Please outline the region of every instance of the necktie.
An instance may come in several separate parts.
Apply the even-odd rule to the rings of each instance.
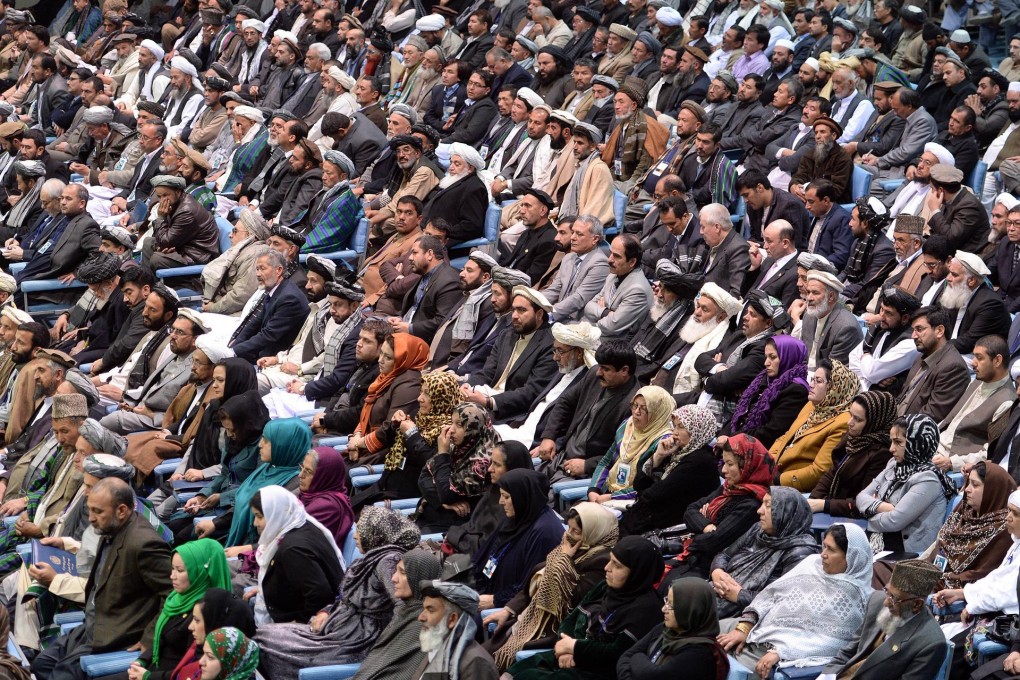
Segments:
[[[818,238],[819,238],[824,226],[824,220],[820,220],[816,216],[813,220],[812,229],[809,240],[808,252],[814,254],[816,247]]]
[[[248,315],[237,328],[231,336],[228,346],[232,346],[242,331],[248,324],[251,321],[259,316],[269,297],[268,292],[266,292],[259,298]]]
[[[1014,271],[1016,271],[1020,262],[1020,247],[1015,244],[1013,246],[1013,267]]]
[[[568,282],[563,294],[563,298],[572,292],[574,283],[578,274],[582,261],[580,258],[576,258],[574,263],[572,271],[568,280]]]

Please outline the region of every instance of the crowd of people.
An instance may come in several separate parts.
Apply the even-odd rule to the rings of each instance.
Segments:
[[[96,678],[97,656],[124,680],[295,680],[305,668],[330,666],[357,679],[584,680],[769,677],[790,666],[810,666],[822,680],[1019,678],[1020,506],[1020,276],[1020,37],[1015,13],[988,0],[931,7],[891,0],[590,0],[176,0],[64,0],[22,9],[4,0],[0,5],[0,592],[0,673],[11,680]]]

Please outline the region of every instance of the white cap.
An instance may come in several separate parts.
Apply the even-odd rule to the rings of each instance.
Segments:
[[[955,167],[955,158],[951,152],[943,146],[933,142],[925,144],[923,150],[936,156],[940,163],[954,167]]]
[[[1002,204],[1008,211],[1020,204],[1020,199],[1018,199],[1009,193],[1003,192],[996,197],[994,203],[997,204]]]

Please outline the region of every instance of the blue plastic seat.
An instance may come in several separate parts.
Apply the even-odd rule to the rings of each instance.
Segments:
[[[360,664],[344,664],[328,666],[307,668],[299,669],[298,680],[347,680],[355,675],[360,667]]]
[[[826,513],[814,513],[812,518],[811,529],[814,534],[819,538],[832,524],[839,523],[855,523],[863,529],[867,530],[867,520],[861,519],[834,517]]]
[[[140,652],[119,651],[115,652],[85,656],[81,657],[80,662],[81,668],[89,678],[93,678],[116,674],[127,671],[131,664],[140,657]]]
[[[625,212],[628,200],[627,195],[617,190],[618,191],[614,191],[614,214],[616,222],[616,226],[617,233],[624,228]]]
[[[360,489],[368,487],[377,482],[381,478],[381,474],[367,474],[352,478],[352,483],[356,489]]]
[[[499,237],[499,225],[503,206],[499,204],[490,203],[486,210],[483,226],[483,237],[452,244],[449,249],[451,252],[468,253],[472,250],[494,245],[497,241]],[[507,202],[506,205],[510,204],[512,202]]]
[[[343,261],[347,263],[356,262],[365,251],[368,236],[369,224],[367,218],[362,218],[359,222],[351,241],[351,249],[324,253],[318,253],[319,256],[332,261]],[[306,262],[308,254],[302,253],[298,256],[301,263]]]
[[[967,179],[967,184],[975,193],[979,198],[982,194],[988,167],[985,162],[979,160],[975,166],[971,174]]]
[[[362,556],[358,548],[355,539],[355,531],[353,528],[348,533],[341,549],[342,555],[344,559],[345,565],[349,567],[355,560]]]
[[[855,164],[853,171],[852,178],[852,195],[855,200],[862,197],[868,197],[873,177],[871,173]]]

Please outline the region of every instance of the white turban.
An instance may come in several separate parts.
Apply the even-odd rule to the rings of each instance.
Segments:
[[[742,305],[741,301],[722,288],[717,284],[713,282],[706,282],[701,289],[700,294],[708,297],[714,301],[726,314],[728,318],[731,318],[742,310]]]
[[[170,63],[171,69],[176,69],[180,71],[191,78],[192,82],[196,89],[203,89],[201,81],[197,70],[191,62],[180,56],[175,56]]]
[[[955,158],[951,152],[943,146],[933,142],[926,143],[923,150],[926,152],[932,153],[939,161],[939,163],[955,167]]]
[[[25,311],[17,309],[10,305],[8,305],[3,307],[2,311],[0,315],[6,316],[19,325],[33,321],[33,318]]]
[[[249,29],[249,28],[254,29],[259,33],[264,34],[267,28],[265,23],[257,19],[248,19],[242,22],[242,30]]]
[[[661,7],[656,12],[655,17],[657,22],[665,26],[673,27],[682,25],[683,19],[682,15],[675,9],[671,7]]]
[[[148,50],[155,56],[158,61],[162,61],[165,55],[164,49],[154,41],[150,39],[146,39],[141,42],[140,46]]]
[[[1014,81],[1009,84],[1008,88],[1008,92],[1020,92],[1020,81]]]
[[[967,252],[958,250],[953,257],[974,276],[983,277],[990,275],[990,271],[980,256]]]
[[[0,272],[0,291],[10,293],[14,293],[17,288],[17,284],[15,278],[9,274]]]
[[[586,366],[590,368],[595,365],[595,352],[600,344],[601,330],[584,320],[573,324],[554,323],[551,330],[555,340],[566,345],[584,350],[584,359]]]
[[[246,105],[239,105],[234,110],[234,115],[235,117],[239,116],[253,121],[258,124],[262,124],[264,121],[264,114],[258,109],[254,107]]]
[[[1001,204],[1009,211],[1016,207],[1020,202],[1018,199],[1011,194],[1003,192],[999,194],[994,201],[997,204]]]
[[[432,32],[442,30],[446,24],[445,18],[438,14],[430,14],[423,17],[416,22],[415,26],[419,31]]]
[[[235,357],[233,350],[218,342],[209,337],[209,334],[201,334],[195,341],[196,347],[204,353],[211,363],[216,364],[221,363],[225,358]]]
[[[336,65],[332,65],[327,71],[327,75],[339,83],[344,90],[350,92],[355,86],[356,82],[352,76],[344,71]]]
[[[478,151],[469,145],[460,142],[456,142],[450,145],[450,156],[460,156],[464,162],[472,166],[477,170],[482,170],[485,166],[485,162]]]

